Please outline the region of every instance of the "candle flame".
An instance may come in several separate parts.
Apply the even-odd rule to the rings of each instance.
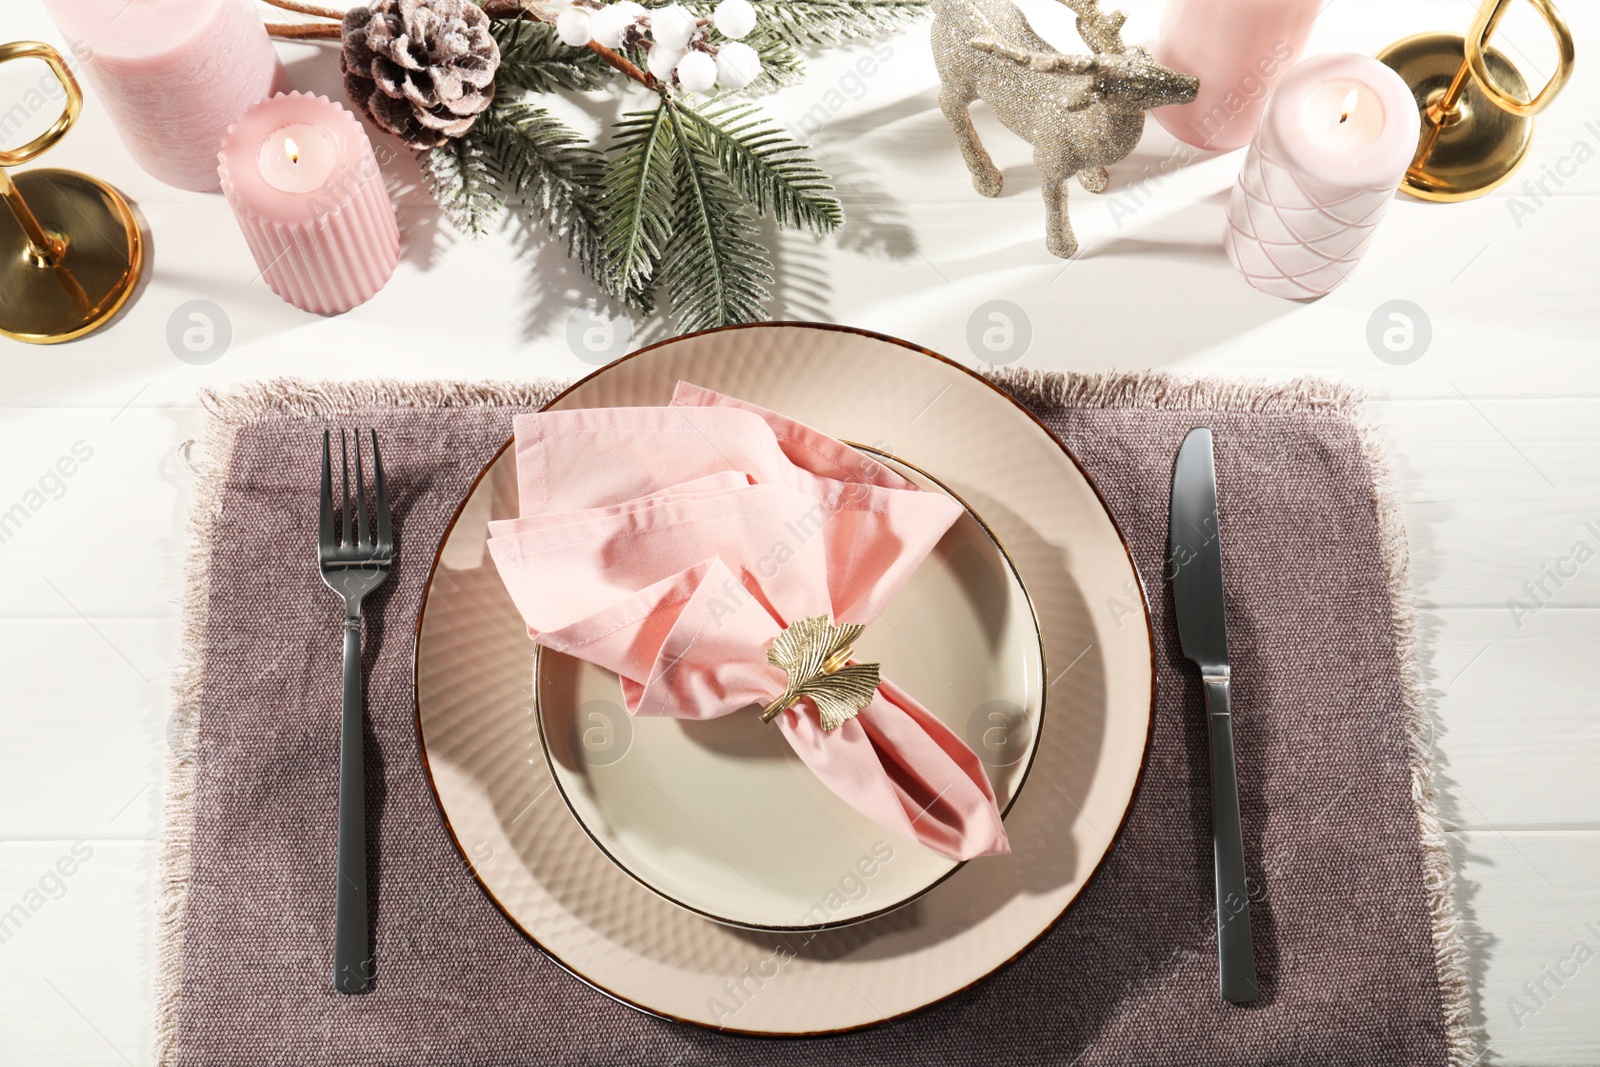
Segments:
[[[1357,91],[1354,89],[1350,89],[1341,106],[1341,113],[1338,122],[1342,125],[1347,121],[1354,110],[1358,100]]]
[[[284,149],[291,163],[297,164],[299,159],[299,148],[295,141],[291,138],[285,137],[284,144]]]

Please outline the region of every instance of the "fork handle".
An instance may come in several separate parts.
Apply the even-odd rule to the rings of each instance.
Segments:
[[[1220,996],[1233,1003],[1253,1002],[1258,995],[1254,962],[1248,885],[1245,868],[1231,717],[1229,678],[1225,675],[1203,677],[1209,733]]]
[[[363,703],[361,661],[361,621],[358,606],[348,613],[344,625],[343,698],[341,725],[337,877],[335,921],[334,982],[337,990],[351,995],[368,991],[373,965],[368,936]]]

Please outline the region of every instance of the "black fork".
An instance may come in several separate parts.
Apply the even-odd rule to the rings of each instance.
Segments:
[[[343,678],[334,962],[334,983],[337,991],[353,994],[368,990],[374,971],[368,933],[362,678],[361,673],[361,610],[363,598],[385,581],[396,552],[376,433],[369,430],[374,497],[373,519],[369,521],[365,502],[366,492],[360,431],[353,434],[355,481],[353,497],[350,476],[352,452],[345,430],[341,430],[342,505],[336,513],[333,492],[330,431],[324,432],[318,542],[320,571],[324,582],[345,601]]]

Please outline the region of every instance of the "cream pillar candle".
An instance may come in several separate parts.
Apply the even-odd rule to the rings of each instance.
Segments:
[[[251,107],[227,133],[217,163],[222,189],[238,220],[265,281],[283,300],[320,315],[342,313],[368,300],[386,284],[398,263],[400,246],[396,217],[370,142],[361,124],[346,109],[320,96],[290,92]]]
[[[216,155],[227,127],[249,106],[289,85],[262,20],[249,0],[46,0],[46,8],[75,56],[82,56],[85,73],[108,111],[128,151],[142,168],[166,184],[194,191],[217,190]]]
[[[1228,202],[1224,246],[1231,261],[1254,287],[1274,295],[1299,299],[1319,297],[1341,284],[1363,256],[1417,148],[1420,125],[1419,113],[1407,85],[1388,67],[1369,56],[1329,53],[1308,59],[1288,71],[1273,96]]]

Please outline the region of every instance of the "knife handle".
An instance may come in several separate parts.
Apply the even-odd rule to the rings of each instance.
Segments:
[[[1236,1003],[1249,1003],[1257,998],[1248,890],[1246,878],[1231,721],[1229,677],[1226,673],[1203,676],[1209,734],[1219,970],[1219,991],[1223,999]]]

